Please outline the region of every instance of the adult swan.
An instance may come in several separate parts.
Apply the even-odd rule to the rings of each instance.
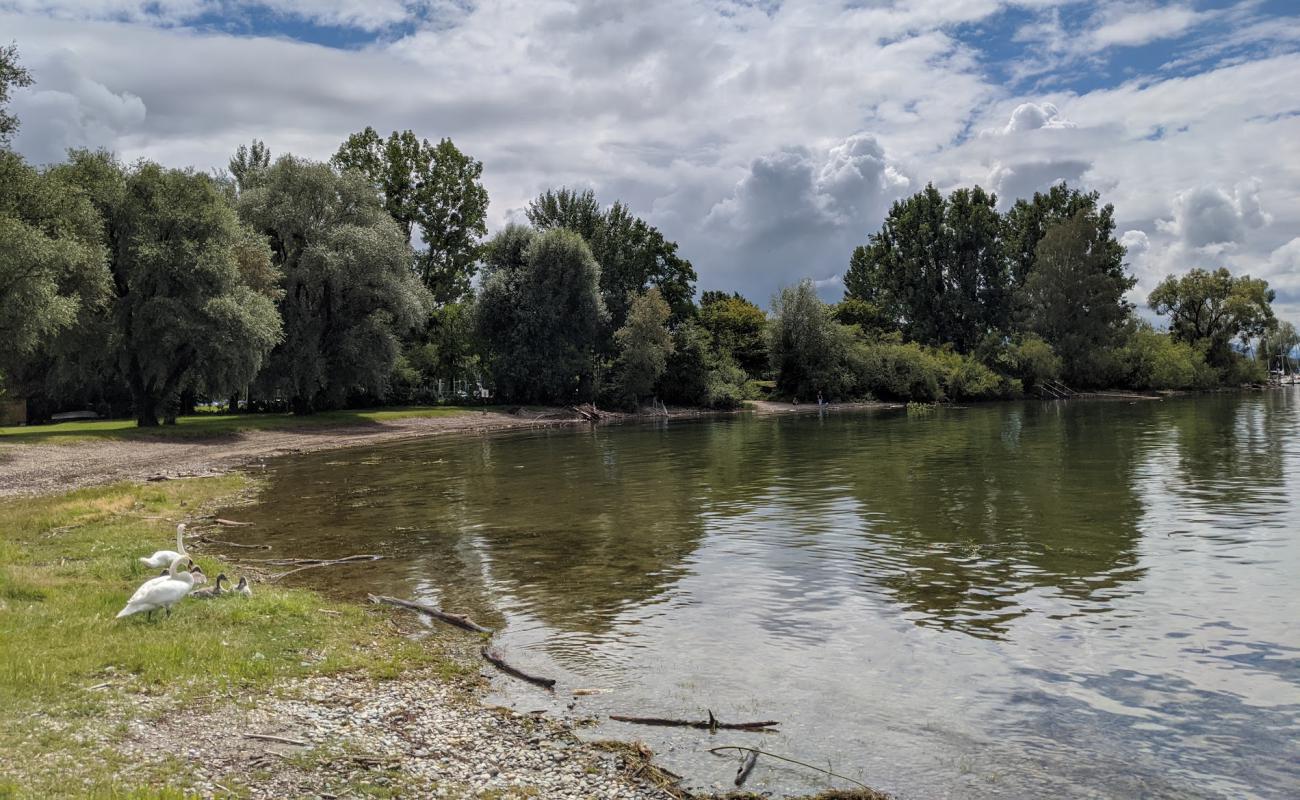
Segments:
[[[179,556],[171,562],[167,575],[152,578],[140,586],[116,617],[121,618],[143,611],[147,612],[147,618],[151,620],[153,612],[161,607],[170,616],[170,607],[183,598],[193,589],[194,581],[192,574],[187,572],[177,573],[178,569],[187,557]]]
[[[172,563],[175,559],[189,556],[184,547],[183,536],[186,528],[186,524],[182,523],[177,525],[176,536],[177,551],[165,550],[157,551],[148,557],[142,557],[138,559],[147,566],[155,569],[165,567]]]

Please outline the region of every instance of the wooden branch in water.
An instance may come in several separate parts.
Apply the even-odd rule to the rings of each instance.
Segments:
[[[492,629],[481,626],[466,616],[447,612],[428,604],[386,596],[381,596],[370,594],[368,596],[371,602],[405,608],[416,611],[448,624],[476,633],[492,633]]]
[[[541,677],[529,674],[507,663],[500,654],[485,645],[481,650],[482,657],[499,669],[507,674],[548,689],[552,689],[556,683],[555,679]]]
[[[617,721],[646,725],[685,727],[710,730],[739,730],[764,731],[781,723],[774,721],[765,721],[738,723],[724,723],[716,719],[710,709],[708,719],[701,721],[685,720],[681,719],[611,715],[610,719]]]
[[[734,781],[734,786],[741,787],[754,768],[759,754],[758,750],[751,750],[743,760],[737,771]]]
[[[267,550],[271,549],[271,545],[265,544],[241,544],[212,538],[204,534],[197,537],[196,542],[215,544],[221,546],[237,548]]]
[[[726,751],[738,751],[750,753],[755,755],[759,754],[807,768],[829,776],[849,782],[861,787],[863,800],[893,800],[890,796],[873,789],[865,784],[854,779],[814,765],[785,756],[754,748],[742,746],[722,746],[711,748],[708,752],[716,755]]]
[[[341,559],[321,560],[310,560],[303,566],[270,576],[267,580],[278,580],[292,574],[309,569],[367,561],[381,560],[384,556],[372,554],[364,554],[349,556]]]

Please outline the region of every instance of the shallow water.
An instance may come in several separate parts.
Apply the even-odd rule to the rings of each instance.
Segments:
[[[498,680],[505,702],[562,716],[646,715],[781,720],[780,734],[717,733],[605,723],[583,735],[643,739],[693,787],[729,788],[735,762],[705,753],[710,745],[747,744],[808,761],[905,797],[1298,797],[1300,791],[1300,390],[1162,401],[998,404],[911,414],[895,411],[716,419],[582,430],[519,431],[473,438],[440,438],[269,461],[263,502],[237,514],[259,524],[239,534],[274,546],[274,555],[331,557],[382,552],[384,561],[303,573],[301,579],[352,596],[371,592],[421,598],[501,628],[497,643],[517,664],[560,680],[557,694]],[[762,760],[746,788],[783,793],[823,788],[816,775]],[[567,707],[575,687],[607,690]]]

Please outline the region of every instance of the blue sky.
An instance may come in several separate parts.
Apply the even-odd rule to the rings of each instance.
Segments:
[[[620,197],[679,242],[701,275],[701,288],[738,289],[761,303],[780,285],[808,277],[833,299],[851,248],[878,227],[891,202],[932,182],[944,189],[980,183],[1007,202],[1061,180],[1097,191],[1114,204],[1137,284],[1136,303],[1169,271],[1222,266],[1267,277],[1279,292],[1282,314],[1300,322],[1300,7],[1298,0],[1100,0],[913,0],[906,2],[555,0],[155,0],[0,0],[0,29],[15,42],[38,83],[13,99],[24,126],[14,145],[33,161],[56,161],[69,146],[109,147],[123,156],[207,169],[222,167],[236,145],[258,136],[276,152],[326,159],[347,134],[370,124],[382,131],[410,128],[430,140],[447,136],[484,163],[493,227],[515,219],[538,190],[561,184],[592,187],[606,203]]]

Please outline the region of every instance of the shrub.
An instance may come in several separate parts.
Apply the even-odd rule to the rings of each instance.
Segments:
[[[859,343],[850,351],[849,366],[856,392],[882,399],[933,401],[943,398],[942,383],[945,374],[942,364],[932,355],[915,343],[880,342],[872,344]]]
[[[1149,325],[1142,324],[1135,329],[1119,352],[1119,359],[1124,371],[1126,384],[1132,388],[1153,390],[1172,389],[1207,388],[1219,382],[1217,371],[1208,365],[1201,351],[1187,343],[1173,339],[1170,335],[1156,331]]]

